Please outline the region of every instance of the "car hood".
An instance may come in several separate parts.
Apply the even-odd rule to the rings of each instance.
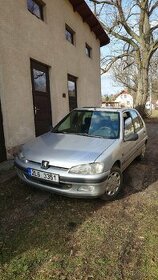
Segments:
[[[49,132],[24,145],[22,149],[25,157],[30,161],[42,163],[42,160],[49,161],[49,165],[56,166],[66,168],[71,168],[72,166],[94,162],[107,148],[113,144],[117,140],[111,139],[107,139],[91,137],[77,135],[69,134],[61,134],[53,133]]]

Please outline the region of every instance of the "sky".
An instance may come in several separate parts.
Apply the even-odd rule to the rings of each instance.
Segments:
[[[101,92],[102,96],[107,95],[115,94],[120,92],[120,91],[124,88],[120,86],[113,80],[113,76],[109,73],[107,73],[101,76]]]
[[[113,72],[109,70],[108,72],[103,75],[101,75],[101,92],[102,96],[107,95],[115,94],[121,92],[119,91],[123,90],[123,86],[120,85],[116,82],[112,73]],[[110,42],[109,45],[102,47],[101,50],[103,56],[109,55],[111,52],[111,48],[110,44],[112,44],[112,42]]]

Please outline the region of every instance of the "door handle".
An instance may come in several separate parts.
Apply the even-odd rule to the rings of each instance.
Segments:
[[[34,107],[35,116],[36,115],[38,110],[39,111],[41,110],[35,106]]]

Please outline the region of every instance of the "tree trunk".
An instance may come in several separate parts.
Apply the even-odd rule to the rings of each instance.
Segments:
[[[149,82],[148,78],[149,66],[149,61],[147,57],[149,55],[144,51],[141,56],[140,61],[139,59],[139,63],[137,59],[137,63],[139,64],[138,69],[138,85],[136,97],[135,103],[135,107],[139,107],[139,106],[143,108],[144,107],[148,97],[149,93]]]
[[[146,102],[148,97],[148,70],[146,69],[141,69],[141,72],[139,76],[138,77],[138,86],[136,98],[135,105],[137,106],[141,105],[141,106],[145,105]]]

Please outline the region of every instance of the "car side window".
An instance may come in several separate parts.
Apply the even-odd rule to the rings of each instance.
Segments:
[[[128,112],[126,112],[123,114],[124,128],[124,137],[127,138],[132,134],[134,134],[135,130],[134,132],[134,127],[132,119]]]
[[[136,111],[130,111],[131,116],[133,120],[134,128],[136,133],[144,127],[144,126],[143,122],[141,118],[137,113]]]

